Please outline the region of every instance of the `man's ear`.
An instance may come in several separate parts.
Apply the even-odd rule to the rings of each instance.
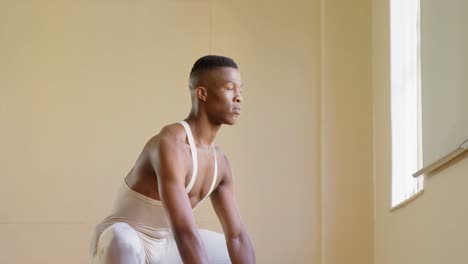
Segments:
[[[207,91],[205,87],[201,86],[197,87],[195,92],[198,99],[202,101],[206,101],[207,99]]]

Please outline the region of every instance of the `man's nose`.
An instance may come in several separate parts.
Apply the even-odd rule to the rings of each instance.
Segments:
[[[234,99],[236,103],[241,103],[243,100],[242,94],[238,92],[237,94],[236,92],[236,95]]]

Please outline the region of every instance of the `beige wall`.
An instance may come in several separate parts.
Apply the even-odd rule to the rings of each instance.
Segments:
[[[0,164],[2,171],[0,194],[0,263],[85,263],[91,229],[108,211],[114,192],[133,163],[146,140],[159,131],[162,125],[183,119],[188,112],[187,74],[194,60],[205,53],[230,55],[238,61],[246,84],[244,113],[238,126],[224,128],[217,140],[231,159],[236,177],[237,198],[257,251],[258,263],[320,263],[324,264],[359,263],[392,264],[419,263],[463,263],[468,256],[466,248],[468,233],[463,227],[468,219],[464,190],[467,183],[468,153],[426,179],[424,195],[403,208],[390,212],[391,171],[389,91],[388,0],[347,1],[343,0],[288,1],[244,1],[124,1],[91,2],[55,1],[2,1],[0,11],[1,38],[0,91]],[[196,213],[200,226],[221,230],[208,203]]]
[[[144,143],[164,125],[184,118],[190,110],[186,76],[195,59],[207,53],[222,54],[235,58],[240,66],[245,84],[244,113],[238,125],[222,129],[217,140],[230,158],[235,173],[237,199],[256,249],[258,263],[371,264],[373,259],[372,111],[371,69],[371,0],[348,1],[341,0],[247,1],[103,1],[98,2],[56,1],[1,1],[0,12],[1,38],[0,99],[2,184],[0,188],[0,263],[86,263],[90,230],[108,212],[114,193],[137,157]],[[220,231],[220,226],[207,202],[196,212],[199,226]]]
[[[371,64],[371,25],[371,2],[367,0],[354,1],[342,0],[324,0],[323,13],[322,41],[323,47],[322,74],[322,97],[323,101],[322,116],[322,196],[323,264],[355,264],[373,263],[373,208],[372,139],[372,129]]]
[[[464,227],[468,221],[468,212],[466,202],[467,197],[465,188],[468,184],[468,154],[464,155],[435,173],[425,180],[424,195],[402,208],[390,213],[391,193],[391,146],[390,123],[389,56],[389,17],[388,0],[373,0],[373,81],[374,119],[374,170],[375,192],[375,264],[415,264],[465,263],[468,256],[467,246],[468,229]]]
[[[0,83],[1,156],[2,182],[0,186],[0,263],[86,263],[88,242],[92,226],[108,212],[114,193],[135,160],[145,142],[165,124],[183,119],[189,112],[189,96],[187,88],[187,75],[195,59],[208,52],[235,57],[240,66],[246,86],[244,113],[238,126],[223,128],[217,140],[230,158],[235,171],[237,199],[256,248],[258,263],[320,263],[321,244],[320,163],[320,1],[312,1],[203,1],[4,1],[0,3],[1,46]],[[209,207],[203,207],[198,214],[200,225],[220,230]]]

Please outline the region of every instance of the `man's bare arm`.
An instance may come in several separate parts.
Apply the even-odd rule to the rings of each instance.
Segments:
[[[213,206],[222,226],[226,239],[226,241],[230,258],[233,264],[255,264],[255,256],[253,247],[250,238],[241,218],[233,193],[233,181],[231,168],[226,157],[224,156],[227,165],[227,169],[220,184],[211,195],[211,199]]]
[[[152,157],[152,162],[158,176],[158,185],[160,198],[170,221],[176,243],[183,262],[189,264],[203,264],[208,263],[207,255],[195,223],[194,217],[189,198],[185,190],[185,168],[183,160],[184,151],[181,146],[178,147],[174,140],[161,139],[158,144],[157,150]]]

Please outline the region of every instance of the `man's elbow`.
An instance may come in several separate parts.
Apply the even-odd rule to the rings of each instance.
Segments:
[[[233,244],[236,245],[240,243],[243,238],[243,232],[238,232],[240,233],[230,235],[226,237],[226,239],[229,244]]]
[[[227,234],[227,239],[228,241],[232,241],[234,243],[238,243],[248,238],[248,234],[246,229],[244,228],[242,228],[237,231],[238,232],[233,232],[229,234]]]
[[[247,264],[255,263],[255,255],[252,243],[248,234],[245,230],[235,236],[231,236],[227,238],[226,237],[229,252],[233,264],[240,263],[249,263]]]
[[[252,242],[251,241],[248,233],[246,229],[243,229],[243,230],[235,234],[231,235],[226,238],[227,241],[226,241],[229,246],[234,249],[249,250],[253,250]]]

